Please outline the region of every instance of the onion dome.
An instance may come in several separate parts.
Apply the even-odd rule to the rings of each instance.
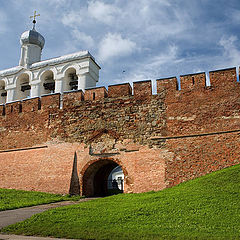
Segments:
[[[43,36],[33,28],[32,30],[26,31],[21,35],[20,41],[21,45],[28,44],[34,44],[38,46],[42,49],[43,49],[45,42],[45,40]]]

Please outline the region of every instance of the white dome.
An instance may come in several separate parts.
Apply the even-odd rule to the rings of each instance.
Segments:
[[[33,29],[34,30],[30,30],[25,32],[21,35],[20,41],[21,45],[26,44],[33,44],[37,45],[42,48],[44,47],[45,41],[44,37],[39,33]]]

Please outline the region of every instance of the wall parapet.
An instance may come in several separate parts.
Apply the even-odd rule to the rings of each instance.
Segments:
[[[128,83],[124,83],[120,84],[112,85],[108,86],[108,97],[111,98],[117,97],[130,96],[132,95],[132,88],[130,84]]]
[[[232,85],[236,84],[237,80],[236,66],[235,68],[222,69],[214,71],[210,71],[209,74],[211,86],[215,87],[213,88],[223,87],[227,88],[232,87]]]
[[[76,106],[79,102],[88,101],[100,101],[107,98],[132,97],[136,99],[145,99],[150,97],[153,95],[152,90],[152,80],[145,80],[143,81],[133,82],[133,89],[129,83],[109,85],[107,89],[103,86],[85,89],[85,94],[82,90],[63,92],[63,94],[57,93],[47,94],[40,97],[36,97],[15,101],[0,105],[0,117],[3,117],[7,115],[18,114],[24,112],[32,112],[40,110],[51,112],[60,109],[61,103],[63,104],[63,109],[67,109],[70,106]],[[221,69],[209,72],[210,82],[210,86],[207,87],[206,80],[206,73],[204,72],[188,74],[180,76],[180,82],[181,88],[179,87],[179,83],[176,77],[156,79],[157,90],[157,94],[161,94],[164,90],[169,95],[175,96],[175,93],[182,94],[180,93],[195,91],[206,91],[210,89],[226,89],[233,88],[240,85],[237,81],[237,76],[236,67],[233,68]]]
[[[196,89],[196,88],[200,90],[202,88],[206,87],[206,76],[205,72],[201,72],[203,73],[190,74],[186,75],[181,75],[180,78],[181,86],[181,90],[191,90]]]

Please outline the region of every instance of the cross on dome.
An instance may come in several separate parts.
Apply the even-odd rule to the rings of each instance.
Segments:
[[[29,17],[31,18],[30,19],[34,18],[33,19],[33,30],[35,30],[36,18],[38,16],[40,16],[40,14],[36,14],[36,11],[34,11],[34,15]]]

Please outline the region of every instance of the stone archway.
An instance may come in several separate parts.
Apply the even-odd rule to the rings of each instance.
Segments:
[[[108,178],[113,169],[114,169],[118,166],[122,167],[119,164],[113,160],[107,159],[101,159],[97,161],[96,161],[89,165],[88,166],[82,175],[82,195],[87,196],[85,197],[96,196],[107,196],[108,194]]]

